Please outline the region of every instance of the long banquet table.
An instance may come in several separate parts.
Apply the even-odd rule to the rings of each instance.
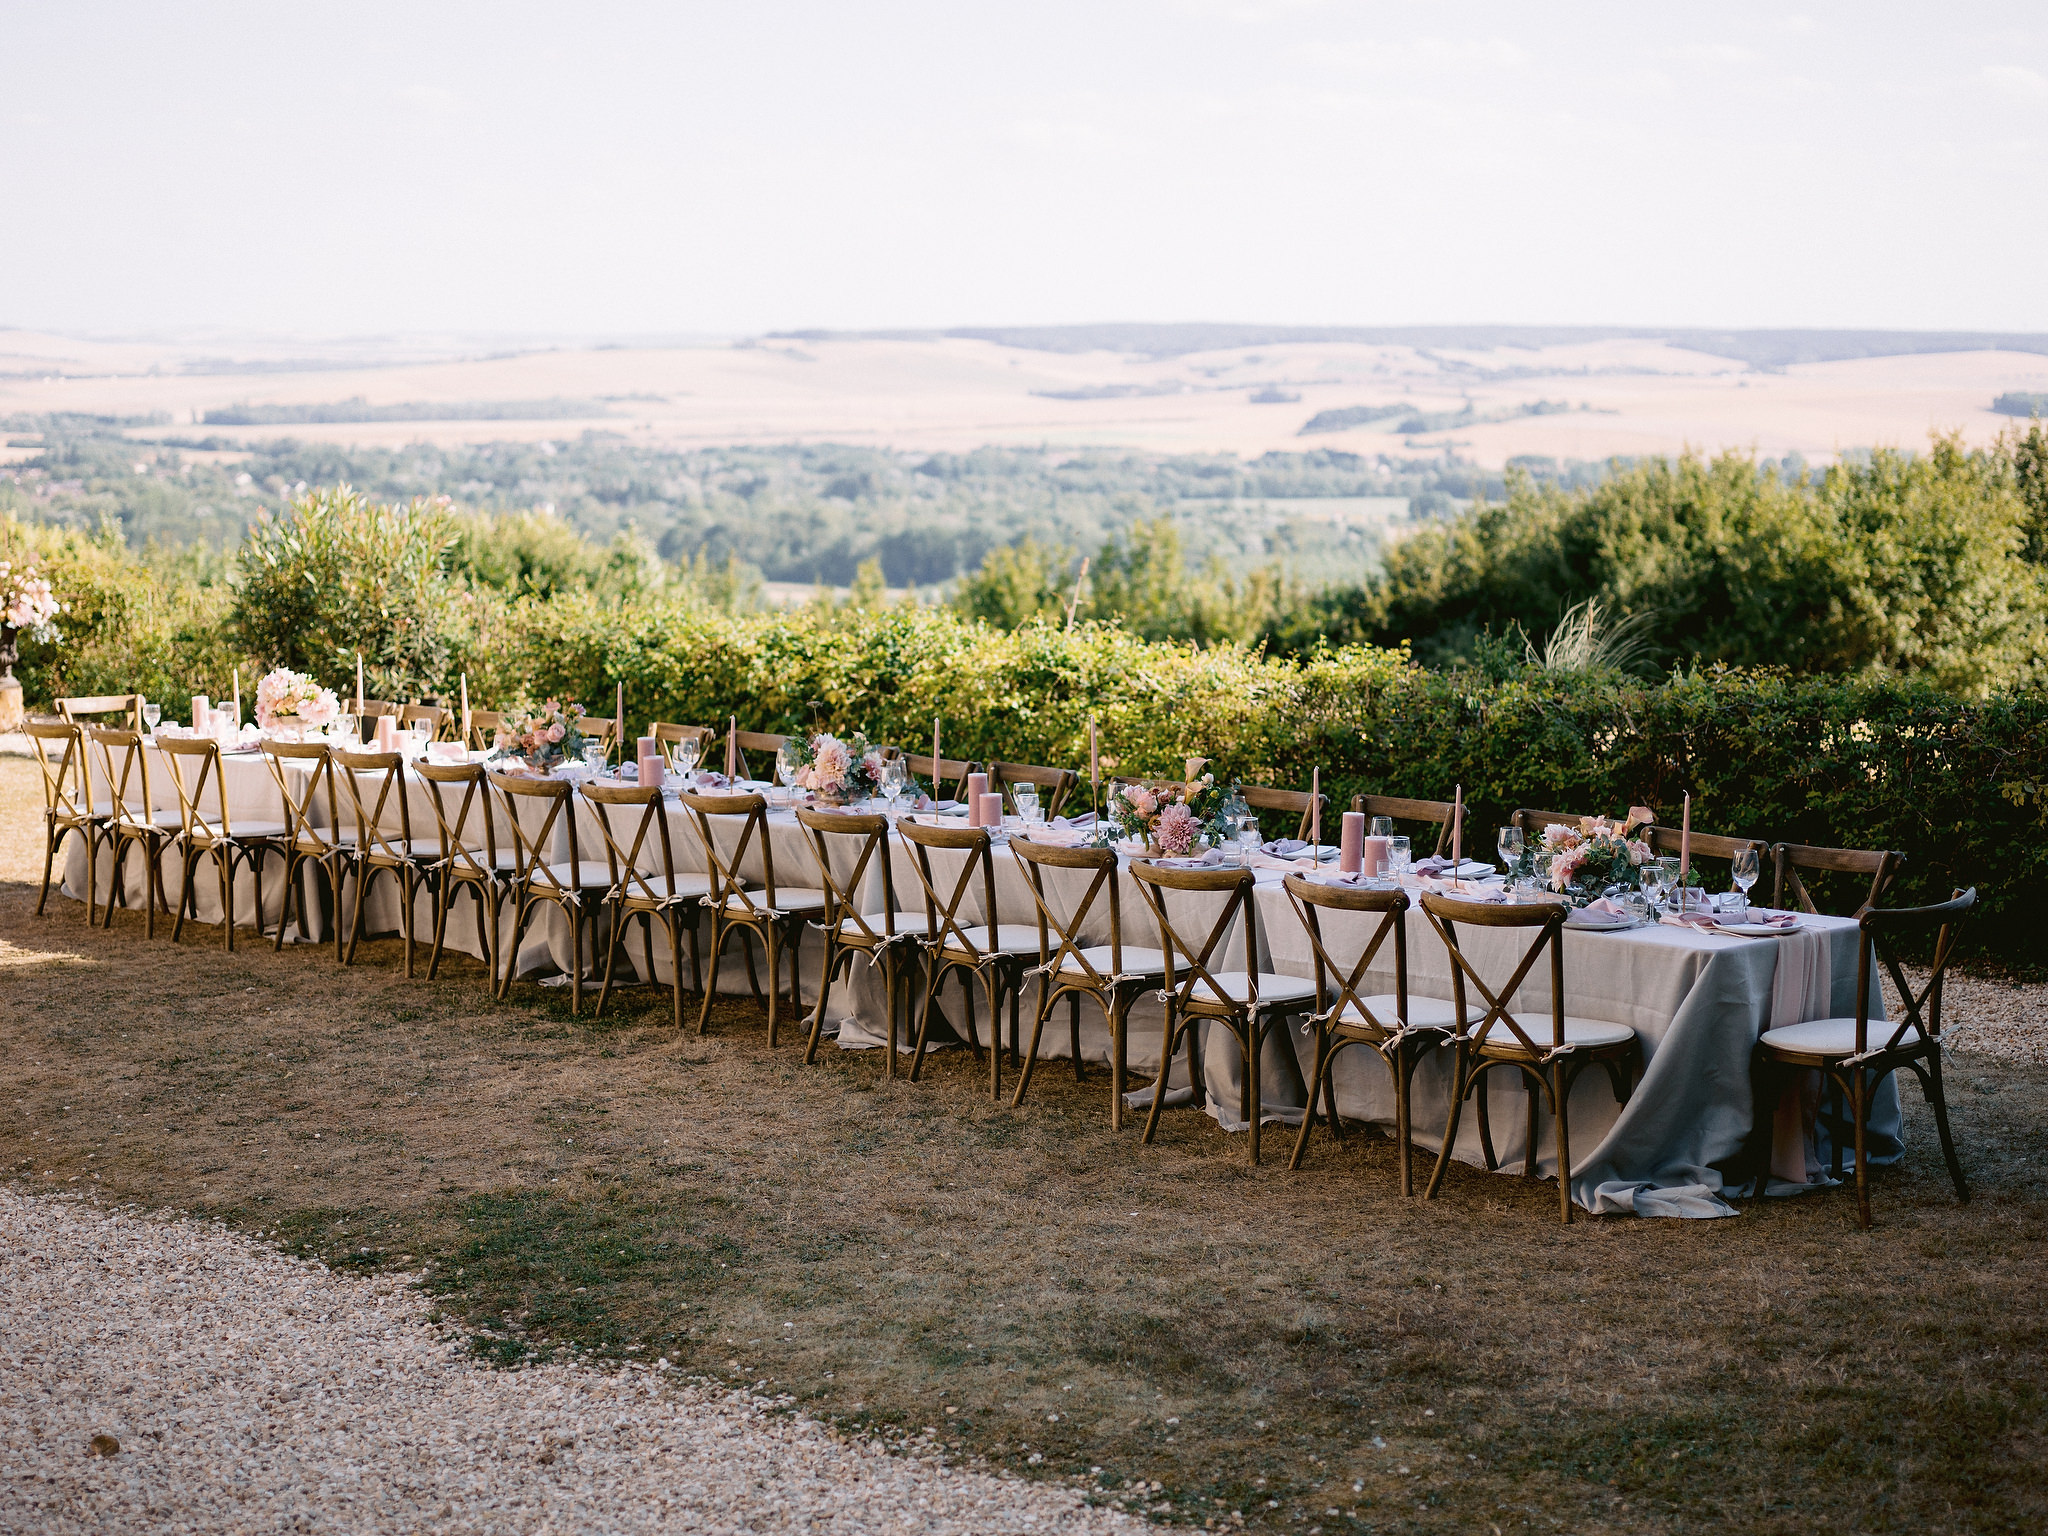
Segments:
[[[1644,1068],[1626,1106],[1616,1106],[1606,1073],[1583,1073],[1572,1094],[1575,1202],[1590,1211],[1667,1215],[1727,1215],[1722,1179],[1752,1126],[1750,1063],[1753,1042],[1769,1022],[1780,939],[1745,940],[1664,925],[1611,933],[1566,929],[1563,942],[1569,1013],[1631,1025],[1643,1046]],[[1313,950],[1274,869],[1259,869],[1249,913],[1261,970],[1313,977]],[[1263,1119],[1298,1124],[1313,1063],[1313,1033],[1303,1020],[1271,1035],[1261,1059]],[[833,992],[827,1025],[844,1049],[886,1046],[888,1018],[879,972],[858,957]],[[1340,1114],[1392,1131],[1395,1107],[1385,1068],[1362,1047],[1339,1054],[1332,1075]],[[1242,1055],[1228,1031],[1209,1027],[1198,1038],[1209,1114],[1228,1130],[1241,1130]],[[278,787],[260,753],[224,754],[220,782],[233,823],[283,819]],[[1829,1013],[1853,1012],[1858,928],[1851,919],[1806,916],[1804,924],[1824,938]],[[1493,1072],[1487,1090],[1496,1151],[1503,1169],[1521,1169],[1526,1123],[1524,1090],[1514,1073]],[[972,921],[1035,926],[1038,916],[1023,864],[1000,842],[993,852],[997,912],[985,914],[971,897]],[[789,810],[770,810],[766,823],[778,886],[818,886],[810,839]],[[566,971],[573,963],[567,922],[543,904],[514,958],[515,976]],[[1449,998],[1450,959],[1421,912],[1406,913],[1411,993]],[[1448,1106],[1449,1052],[1424,1059],[1413,1084],[1413,1135],[1434,1153]],[[1141,1077],[1158,1073],[1164,1008],[1150,992],[1133,1007],[1126,1031],[1127,1065]],[[1496,983],[1511,971],[1527,938],[1511,930],[1466,929],[1464,951]],[[1124,943],[1157,948],[1158,928],[1127,866],[1117,881]],[[1872,1161],[1896,1161],[1903,1153],[1896,1085],[1888,1078],[1872,1113]],[[271,860],[258,919],[251,875],[238,878],[237,917],[273,930],[282,900],[281,864]],[[922,912],[925,898],[908,842],[892,838],[889,877],[897,910]],[[673,796],[665,803],[678,872],[707,868],[693,819]],[[1369,939],[1371,920],[1324,914],[1325,945],[1347,967]],[[472,956],[485,953],[475,903],[464,897],[450,910],[447,945]],[[321,873],[303,875],[311,938],[327,937],[338,906]],[[365,927],[384,934],[399,929],[397,883],[384,878],[370,888]],[[806,928],[799,946],[801,1000],[815,1005],[824,950],[820,934]],[[1108,1062],[1112,1038],[1099,1010],[1084,1005],[1079,1044],[1083,1062]],[[573,834],[581,860],[603,860],[604,843],[589,803],[577,796]],[[432,837],[437,829],[425,781],[405,774],[412,836]],[[1048,899],[1066,911],[1087,886],[1087,872],[1046,869]],[[1513,997],[1516,1010],[1549,1010],[1548,967],[1540,967]],[[1044,1029],[1040,1059],[1071,1056],[1065,1005]],[[207,868],[194,883],[198,920],[220,921],[218,889]],[[745,991],[750,983],[733,939],[719,977],[720,992]],[[83,900],[87,862],[76,838],[67,857],[65,893]],[[935,885],[949,893],[965,853],[931,850]],[[1483,1162],[1476,1115],[1463,1116],[1454,1157]],[[1368,991],[1393,990],[1392,944],[1385,946],[1368,976]],[[1082,941],[1109,942],[1109,903],[1099,896]],[[588,975],[605,961],[605,933],[590,923],[582,962]],[[1168,914],[1187,931],[1202,896],[1173,892]],[[1167,1076],[1168,1105],[1193,1100],[1183,1059]],[[833,853],[837,878],[850,880],[860,840],[847,836]],[[884,875],[876,864],[858,894],[866,911],[880,909]],[[124,878],[131,907],[144,901],[141,858],[131,853]],[[1538,1123],[1538,1172],[1555,1176],[1547,1114]],[[729,856],[745,823],[714,817],[714,833]],[[151,789],[160,809],[175,805],[167,773],[153,770]],[[1243,967],[1242,925],[1214,968]],[[431,938],[431,897],[419,895],[414,933]],[[622,944],[619,959],[639,979],[641,944]],[[1037,984],[1023,998],[1021,1034],[1028,1045]],[[941,1009],[956,1025],[966,1021],[951,983]],[[655,980],[670,981],[666,946],[655,945]],[[570,857],[568,818],[557,829],[556,857]],[[761,850],[753,849],[742,873],[761,878]],[[171,859],[164,882],[175,901],[180,873]],[[509,941],[513,915],[507,902],[500,937]],[[108,860],[101,856],[101,897],[107,894]],[[343,890],[341,912],[352,912],[353,890]]]

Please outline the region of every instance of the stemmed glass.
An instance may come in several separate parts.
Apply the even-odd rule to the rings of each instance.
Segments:
[[[1377,838],[1391,838],[1394,834],[1393,818],[1383,816],[1370,817],[1367,835]]]
[[[886,803],[888,817],[893,822],[899,813],[897,802],[907,786],[909,775],[908,761],[899,755],[884,761],[879,778],[879,789]]]
[[[1398,880],[1409,872],[1412,861],[1412,845],[1409,836],[1396,834],[1389,837],[1388,872]]]
[[[784,741],[777,749],[776,760],[776,771],[777,781],[785,791],[785,802],[789,797],[789,792],[793,789],[800,766],[797,760],[797,749],[793,739]]]
[[[1499,829],[1497,835],[1497,847],[1508,876],[1511,880],[1518,868],[1524,848],[1524,833],[1519,827],[1506,826]]]
[[[361,746],[360,724],[357,716],[345,711],[338,714],[332,727],[332,739],[335,744],[351,752]]]
[[[1013,787],[1012,794],[1019,818],[1026,824],[1034,824],[1040,819],[1038,791],[1035,786],[1019,785]]]
[[[1654,860],[1657,883],[1661,893],[1660,901],[1671,910],[1680,911],[1684,910],[1684,891],[1680,888],[1679,873],[1679,862],[1676,856],[1664,855]]]
[[[1742,893],[1744,919],[1747,920],[1749,913],[1749,892],[1759,878],[1759,867],[1757,851],[1754,846],[1746,846],[1735,852],[1732,861],[1732,880]]]
[[[674,759],[679,776],[687,783],[691,781],[701,750],[700,740],[694,736],[686,736],[676,743],[674,754]]]
[[[1239,818],[1237,836],[1241,858],[1248,868],[1250,856],[1261,849],[1263,842],[1261,828],[1256,816],[1248,815]]]
[[[142,705],[141,712],[146,734],[153,736],[161,719],[162,712],[159,704],[145,700]]]
[[[607,749],[601,740],[587,739],[582,750],[585,767],[593,778],[602,774],[607,758]]]

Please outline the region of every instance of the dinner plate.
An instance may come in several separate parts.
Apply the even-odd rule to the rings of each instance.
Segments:
[[[1616,931],[1638,926],[1638,919],[1622,915],[1588,914],[1581,910],[1575,910],[1567,917],[1565,926],[1586,931]]]
[[[1743,937],[1773,937],[1798,931],[1802,925],[1796,921],[1791,924],[1770,925],[1753,923],[1736,924],[1723,922],[1717,925],[1714,931]]]

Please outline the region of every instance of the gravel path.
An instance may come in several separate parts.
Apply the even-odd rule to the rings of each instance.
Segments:
[[[284,1256],[218,1226],[122,1213],[0,1190],[0,1532],[470,1532],[1136,1532],[1140,1519],[1085,1505],[1075,1490],[970,1472],[844,1440],[822,1425],[745,1396],[676,1383],[656,1370],[550,1366],[507,1373],[470,1364],[427,1318],[431,1303],[398,1280],[348,1278]]]

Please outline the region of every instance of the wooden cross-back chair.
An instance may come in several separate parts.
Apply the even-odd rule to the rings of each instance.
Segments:
[[[354,897],[343,964],[350,964],[365,932],[367,897],[378,874],[387,874],[399,887],[405,977],[413,978],[415,931],[415,894],[427,881],[427,869],[442,856],[438,837],[414,841],[406,782],[407,760],[402,752],[340,751],[333,753],[335,779],[346,801],[351,837],[344,851],[354,873]],[[366,787],[374,793],[374,799],[366,798]]]
[[[429,740],[440,740],[453,722],[453,712],[445,707],[421,703],[409,703],[401,706],[397,713],[401,730],[419,723],[425,723],[429,728]]]
[[[699,771],[707,767],[716,733],[707,727],[656,721],[649,724],[648,733],[656,740],[671,770],[681,772],[679,752],[685,743],[694,743],[697,755],[692,764],[692,771]]]
[[[177,943],[188,914],[196,920],[195,872],[202,857],[213,863],[219,884],[225,950],[233,952],[236,923],[235,874],[246,867],[254,876],[255,919],[260,931],[263,916],[262,875],[264,857],[271,854],[285,855],[289,828],[283,819],[245,819],[240,829],[234,827],[222,778],[220,744],[212,739],[166,738],[156,742],[179,803],[180,827],[170,843],[183,854],[183,873],[172,938]],[[213,811],[207,805],[209,788],[212,793]]]
[[[1231,1031],[1246,1059],[1239,1114],[1248,1123],[1249,1155],[1255,1165],[1260,1159],[1263,1107],[1259,1058],[1264,1041],[1284,1018],[1308,1012],[1317,993],[1313,981],[1258,970],[1257,925],[1252,921],[1251,896],[1256,879],[1250,870],[1185,869],[1136,860],[1129,867],[1158,924],[1164,959],[1165,1020],[1159,1066],[1143,1138],[1148,1144],[1156,1134],[1176,1047],[1185,1042],[1191,1078],[1198,1100],[1206,1094],[1195,1043],[1196,1025],[1205,1019]],[[1168,891],[1206,897],[1217,912],[1205,938],[1197,946],[1168,914]],[[1224,969],[1215,961],[1220,947],[1227,947],[1233,928],[1242,928],[1244,963],[1241,969]]]
[[[494,994],[498,988],[499,927],[504,900],[510,891],[516,860],[511,848],[500,846],[487,773],[482,763],[437,763],[423,759],[413,764],[413,772],[423,781],[439,832],[440,858],[431,870],[434,899],[434,932],[426,979],[436,979],[444,950],[446,924],[455,896],[467,889],[475,898],[489,986]],[[445,799],[459,785],[462,796],[451,818]]]
[[[66,721],[77,724],[97,723],[110,728],[122,728],[140,733],[143,729],[141,712],[145,700],[140,693],[115,695],[58,697],[53,702],[57,713]],[[101,717],[117,716],[119,720],[109,721]]]
[[[1282,884],[1311,944],[1315,968],[1316,1010],[1309,1020],[1316,1034],[1314,1062],[1305,1114],[1289,1167],[1300,1168],[1322,1099],[1334,1139],[1342,1135],[1331,1071],[1332,1060],[1346,1047],[1363,1044],[1379,1055],[1389,1074],[1395,1098],[1401,1193],[1412,1196],[1411,1079],[1420,1060],[1455,1036],[1457,1012],[1452,1002],[1409,995],[1406,914],[1411,905],[1406,892],[1331,885],[1288,873]],[[1380,919],[1348,968],[1333,958],[1323,926],[1327,913],[1350,935],[1375,915]],[[1363,981],[1390,935],[1393,940],[1395,991],[1362,996]]]
[[[163,884],[162,857],[183,822],[179,811],[155,807],[150,770],[151,752],[144,737],[136,729],[84,728],[89,751],[99,754],[106,789],[107,819],[105,825],[112,849],[109,891],[101,926],[111,928],[116,907],[127,909],[125,862],[130,849],[139,847],[144,858],[145,936],[154,938],[154,918],[160,905],[168,915],[170,906]]]
[[[989,765],[990,789],[1003,794],[1006,814],[1017,814],[1014,789],[1019,785],[1035,786],[1040,792],[1040,810],[1047,821],[1062,814],[1079,778],[1072,770],[996,761]]]
[[[911,846],[914,870],[923,889],[927,932],[925,939],[927,978],[924,1004],[915,1042],[911,1080],[918,1080],[940,989],[948,975],[960,976],[969,1045],[979,1053],[982,1045],[976,1025],[975,1000],[977,988],[986,1002],[989,1016],[988,1062],[991,1099],[1000,1099],[1002,1051],[1000,1008],[1005,997],[1009,1002],[1010,1050],[1015,1060],[1019,1045],[1019,998],[1027,965],[1039,957],[1039,934],[1034,927],[999,923],[990,835],[986,828],[926,826],[906,817],[897,822],[897,832]],[[965,855],[946,895],[940,893],[947,876],[933,877],[932,854],[936,851]]]
[[[106,821],[112,814],[111,802],[94,800],[83,727],[69,719],[50,721],[27,720],[21,728],[31,743],[40,771],[44,798],[45,862],[36,915],[43,915],[57,857],[66,834],[75,834],[84,842],[89,926],[97,920],[97,853]]]
[[[1860,917],[1881,902],[1902,871],[1907,856],[1899,851],[1842,849],[1780,843],[1770,849],[1774,872],[1772,906],[1780,910],[1799,910],[1818,913],[1802,874],[1838,873],[1869,877],[1870,883],[1861,903],[1847,916]]]
[[[509,835],[513,857],[508,893],[516,903],[514,927],[504,953],[498,996],[507,999],[517,970],[521,939],[534,912],[543,905],[553,906],[563,915],[570,929],[571,959],[569,965],[572,1016],[580,1011],[584,972],[584,943],[596,917],[591,909],[608,887],[609,869],[604,863],[582,858],[573,804],[574,786],[564,779],[535,779],[516,774],[492,773],[487,780],[495,792],[503,796],[504,825]],[[553,850],[558,825],[568,842],[568,860],[555,860]],[[522,802],[539,815],[539,826],[531,827],[521,815]]]
[[[1770,861],[1770,844],[1761,840],[1692,831],[1689,841],[1689,856],[1696,862],[1687,872],[1688,885],[1699,886],[1700,882],[1696,861],[1705,858],[1731,864],[1737,854],[1748,848],[1756,853],[1759,879]],[[1677,857],[1687,846],[1686,835],[1681,828],[1654,825],[1641,829],[1639,836],[1648,843],[1654,855]]]
[[[1306,840],[1318,822],[1318,810],[1324,836],[1333,835],[1339,829],[1330,821],[1329,796],[1312,796],[1309,792],[1242,784],[1237,788],[1247,804],[1255,811],[1295,817],[1293,837]]]
[[[1452,964],[1453,1018],[1464,1021],[1454,1037],[1455,1057],[1449,1115],[1442,1149],[1425,1194],[1434,1199],[1451,1158],[1464,1098],[1475,1094],[1486,1168],[1499,1168],[1491,1137],[1485,1078],[1496,1066],[1519,1072],[1528,1095],[1524,1177],[1536,1177],[1540,1106],[1547,1101],[1553,1116],[1561,1222],[1573,1220],[1568,1099],[1581,1072],[1596,1065],[1606,1069],[1617,1103],[1626,1104],[1641,1047],[1631,1026],[1567,1015],[1562,936],[1566,907],[1556,902],[1508,905],[1469,902],[1429,892],[1421,898],[1425,915],[1442,939]],[[1536,931],[1507,982],[1497,989],[1490,986],[1459,945],[1458,926]],[[1547,1013],[1512,1012],[1513,997],[1547,951],[1551,1004]],[[1467,1007],[1467,988],[1478,991],[1484,1009]]]
[[[1068,1002],[1070,1047],[1076,1081],[1083,1080],[1079,1026],[1083,999],[1091,1000],[1102,1010],[1111,1036],[1111,1128],[1121,1129],[1128,1068],[1127,1020],[1131,1003],[1145,991],[1157,989],[1164,977],[1165,956],[1159,948],[1128,945],[1123,939],[1118,856],[1112,849],[1042,845],[1021,837],[1010,840],[1009,850],[1023,861],[1038,914],[1041,991],[1012,1106],[1022,1105],[1033,1073],[1046,1020],[1062,998]],[[1092,871],[1092,879],[1078,900],[1057,903],[1047,898],[1047,871]],[[1106,945],[1085,942],[1098,899],[1106,897],[1109,941]]]
[[[494,747],[496,734],[505,722],[506,712],[500,711],[472,709],[469,715],[469,721],[464,744],[469,751],[487,751]]]
[[[1585,815],[1523,808],[1512,813],[1511,824],[1522,831],[1529,842],[1536,843],[1546,827],[1554,825],[1566,826],[1575,831],[1579,830],[1586,819]]]
[[[1916,908],[1867,909],[1861,913],[1855,1016],[1807,1021],[1764,1031],[1757,1044],[1758,1078],[1757,1123],[1768,1128],[1776,1094],[1790,1074],[1819,1070],[1847,1102],[1852,1122],[1858,1216],[1861,1227],[1871,1226],[1868,1179],[1867,1124],[1873,1096],[1885,1077],[1903,1068],[1914,1073],[1933,1112],[1944,1158],[1959,1201],[1968,1202],[1969,1191],[1952,1137],[1942,1080],[1941,1011],[1945,974],[1955,954],[1962,927],[1978,900],[1973,887],[1943,903]],[[1933,953],[1924,985],[1913,987],[1898,958],[1901,943],[1932,937]],[[1898,994],[1902,1016],[1896,1025],[1880,1017],[1885,1005],[1874,971],[1873,958],[1883,966]],[[1838,1135],[1832,1146],[1833,1174],[1840,1179],[1843,1149]]]
[[[395,717],[399,716],[402,706],[395,701],[386,701],[366,698],[357,702],[353,712],[361,720],[371,720],[386,716]]]
[[[1451,825],[1455,809],[1453,803],[1382,795],[1356,795],[1350,809],[1371,818],[1384,817],[1396,823],[1409,822],[1432,826],[1436,830],[1430,853],[1445,857],[1451,841]],[[1411,849],[1417,857],[1423,857],[1419,845],[1411,841]]]
[[[711,912],[711,968],[695,1032],[701,1035],[706,1028],[726,942],[738,933],[753,995],[762,995],[747,940],[750,936],[764,947],[768,972],[768,1028],[770,1048],[778,1044],[782,958],[788,955],[791,1016],[800,1013],[799,945],[803,924],[827,905],[826,893],[820,888],[791,886],[776,879],[773,845],[766,822],[767,802],[761,793],[707,794],[685,790],[677,797],[693,818],[705,856],[711,890],[702,900]],[[716,827],[737,818],[743,823],[730,855],[721,849]],[[758,883],[744,873],[750,850],[757,852],[763,875]]]
[[[672,1018],[680,1034],[683,1027],[682,949],[687,935],[693,988],[703,989],[698,927],[703,898],[711,893],[712,881],[703,874],[677,871],[663,790],[658,786],[618,785],[592,781],[582,785],[582,797],[592,810],[603,841],[610,884],[603,900],[611,916],[604,975],[596,1010],[602,1017],[612,988],[617,959],[627,930],[637,918],[642,927],[645,984],[659,986],[653,946],[653,928],[658,921],[668,942],[671,967]]]
[[[262,756],[278,788],[287,830],[281,841],[286,863],[285,883],[273,949],[281,952],[296,899],[301,939],[311,941],[312,931],[303,880],[308,864],[326,873],[332,895],[336,963],[344,962],[343,896],[348,855],[354,844],[354,835],[343,825],[336,790],[332,751],[326,743],[287,743],[267,741],[262,744]],[[287,764],[298,765],[288,773]]]
[[[815,1062],[838,968],[863,955],[882,971],[887,1003],[887,1077],[896,1075],[899,1035],[898,991],[915,965],[917,941],[928,935],[924,915],[897,911],[888,838],[893,824],[888,816],[799,808],[794,815],[806,834],[826,900],[821,919],[814,924],[824,934],[825,952],[819,992],[803,1060]],[[849,873],[842,879],[834,866],[833,842],[857,845]],[[879,904],[864,903],[861,894],[871,871],[880,888]]]
[[[734,778],[749,780],[772,779],[774,775],[774,760],[780,748],[792,739],[789,735],[741,730],[734,728],[726,736],[736,768]],[[766,759],[765,770],[750,760],[749,753]],[[723,772],[723,763],[717,766]]]
[[[904,759],[913,777],[929,781],[933,800],[964,800],[967,774],[982,771],[977,760],[935,759],[928,755],[904,754]],[[953,781],[950,793],[945,785],[948,780]]]

